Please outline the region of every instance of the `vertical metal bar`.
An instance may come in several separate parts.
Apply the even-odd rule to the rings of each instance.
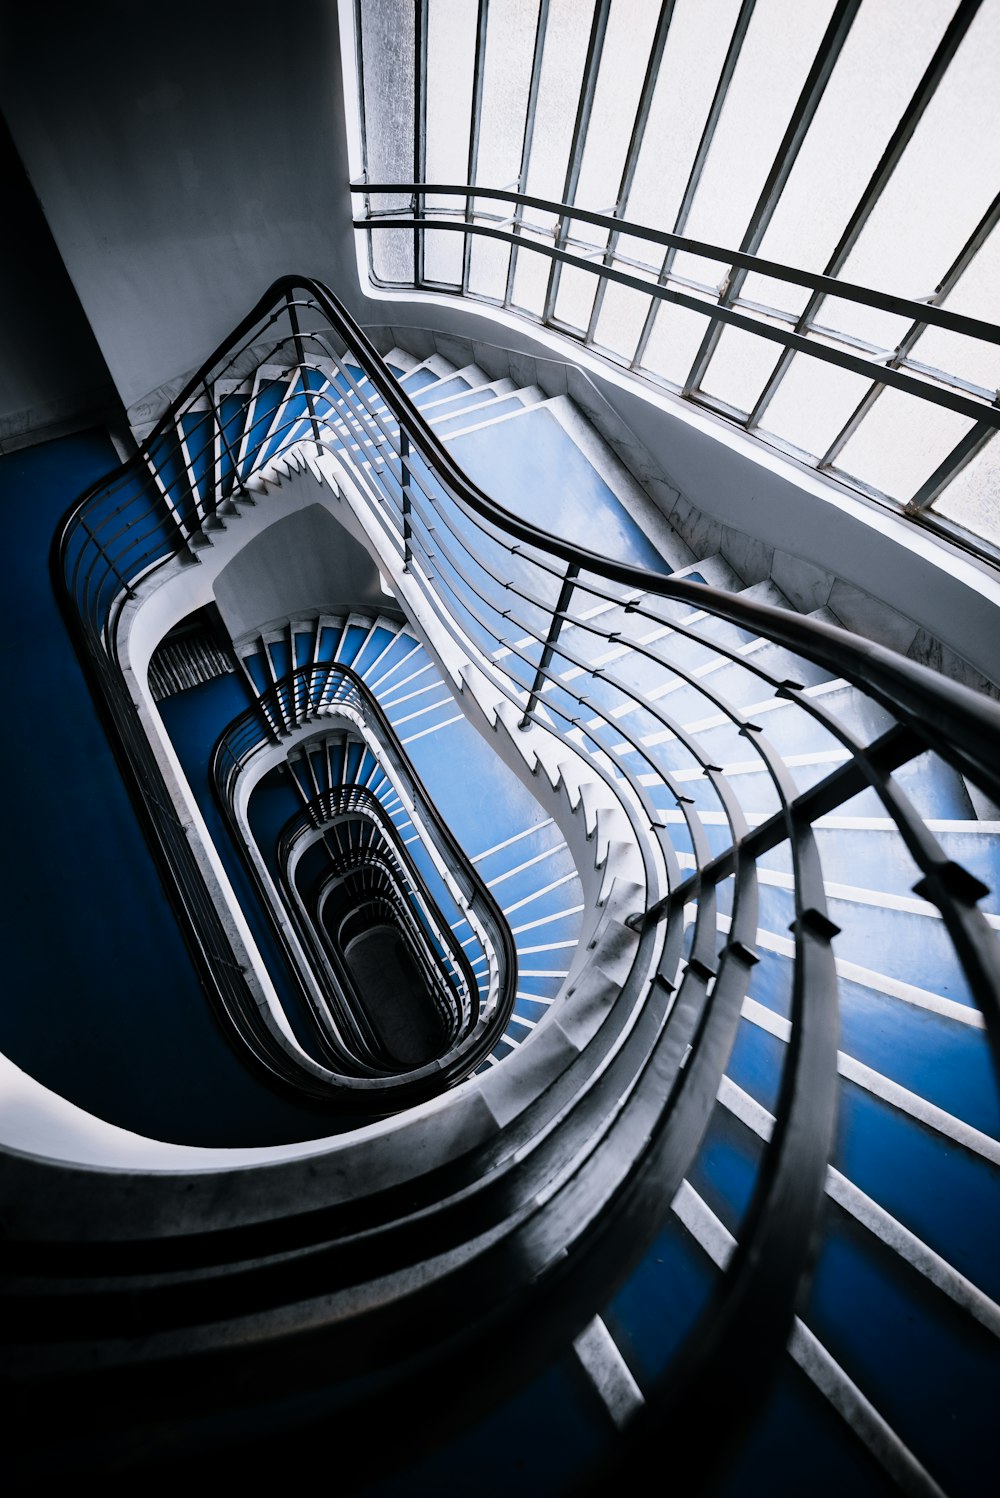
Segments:
[[[320,428],[316,417],[312,391],[307,382],[304,359],[304,347],[300,330],[296,305],[289,290],[285,299],[299,374],[301,380],[314,441],[320,442]]]
[[[533,135],[549,14],[550,0],[540,0],[535,36],[531,77],[526,109],[520,168],[517,183],[517,192],[525,193]],[[511,245],[504,301],[504,306],[511,306],[518,251],[517,243]],[[523,205],[517,204],[515,208],[512,226],[513,234],[519,234],[524,212]]]
[[[399,453],[401,465],[402,511],[403,570],[408,573],[412,557],[411,542],[411,476],[409,464],[409,443],[408,436],[401,424],[399,430]]]
[[[355,50],[363,174],[366,182],[370,180],[366,115],[362,21],[362,0],[355,0],[354,11]],[[370,227],[366,233],[369,276],[375,282],[373,247],[373,235]],[[364,208],[364,217],[370,221],[371,217],[371,196],[366,190],[363,196]]]
[[[824,270],[825,275],[836,276],[840,273],[934,94],[946,70],[980,7],[982,0],[961,0],[932,58],[905,109]],[[747,426],[750,431],[758,425],[791,362],[793,351],[786,349],[779,358],[748,420]],[[825,295],[817,292],[811,295],[794,328],[795,333],[807,332]]]
[[[642,86],[627,150],[614,211],[616,217],[624,217],[643,142],[659,71],[675,6],[675,0],[663,0]],[[586,345],[593,342],[607,287],[607,280],[602,275],[598,280],[591,315],[585,336]],[[614,230],[610,233],[602,264],[610,267],[620,236],[619,230]]]
[[[939,305],[952,291],[1000,219],[1000,193],[998,193],[928,301],[928,305]],[[885,387],[882,383],[875,381],[869,387],[848,420],[820,458],[818,466],[822,468],[834,462],[842,449],[853,435]],[[927,325],[917,319],[900,340],[893,356],[887,363],[887,368],[898,368]]]
[[[673,228],[675,234],[683,234],[717,128],[746,34],[755,8],[756,0],[743,0],[730,41],[713,98],[678,210]],[[640,367],[652,330],[659,304],[657,298],[652,298],[630,367],[634,369]],[[664,257],[658,277],[658,285],[664,285],[676,254],[676,249],[669,248]]]
[[[590,35],[562,198],[563,203],[572,204],[577,189],[588,127],[592,111],[597,78],[610,9],[610,0],[597,0]],[[553,314],[561,273],[561,262],[552,260],[541,320],[548,323]],[[563,248],[571,219],[563,214],[558,221],[556,244],[559,249]]]
[[[787,127],[739,247],[742,252],[755,253],[760,246],[850,31],[860,5],[860,0],[838,0],[797,100]],[[711,322],[707,330],[684,383],[683,394],[689,394],[700,385],[723,331],[721,323]],[[718,303],[726,307],[733,304],[749,273],[745,269],[731,267]]]
[[[547,637],[519,725],[521,729],[529,727],[532,712],[541,692],[556,644],[559,638],[564,617],[568,608],[580,569],[576,563],[570,563],[567,567],[549,629]]]
[[[478,157],[481,126],[487,34],[489,14],[489,0],[479,0],[479,7],[475,48],[474,81],[471,110],[467,183],[475,185],[478,169]],[[472,236],[466,233],[463,238],[462,295],[468,295]],[[465,202],[465,222],[470,223],[473,217],[473,197],[467,196]]]
[[[426,181],[427,78],[428,20],[428,0],[415,0],[414,39],[414,104],[413,127],[413,182],[420,183]],[[418,190],[414,196],[414,216],[418,222],[413,231],[413,277],[415,286],[422,286],[424,278],[424,229],[421,223],[425,207],[425,196]]]
[[[225,432],[225,425],[223,420],[221,404],[217,406],[214,401],[206,379],[202,380],[202,385],[209,402],[210,408],[214,411],[218,430],[222,445],[230,464],[232,475],[232,490],[245,493],[236,458],[232,451]],[[216,498],[216,507],[224,497],[221,491],[221,475]]]
[[[960,472],[985,446],[990,439],[996,436],[997,427],[979,421],[971,428],[913,496],[906,506],[906,513],[911,514],[927,510]]]

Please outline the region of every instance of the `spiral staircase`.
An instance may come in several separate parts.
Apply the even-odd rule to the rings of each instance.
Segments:
[[[74,505],[52,548],[55,586],[217,1025],[255,1084],[306,1109],[297,1138],[132,1155],[89,1160],[5,1151],[3,1379],[19,1478],[277,1477],[322,1464],[345,1493],[604,1493],[657,1469],[687,1493],[987,1493],[1000,1335],[998,1046],[998,709],[991,700],[844,630],[827,609],[800,616],[772,582],[747,586],[720,554],[701,556],[670,526],[568,399],[394,346],[382,357],[323,286],[291,279],[274,287],[180,395],[132,460]],[[300,593],[276,616],[220,607],[247,558],[319,538],[371,560],[367,598]],[[224,627],[208,651],[177,649],[188,622],[218,598]]]

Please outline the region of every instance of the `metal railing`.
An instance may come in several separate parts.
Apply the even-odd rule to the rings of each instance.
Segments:
[[[1000,1050],[1000,965],[995,934],[979,906],[986,887],[950,855],[925,808],[927,780],[961,789],[961,776],[1000,800],[1000,710],[995,703],[851,632],[685,578],[604,557],[503,509],[470,481],[333,294],[310,279],[282,278],[172,406],[136,460],[86,495],[67,518],[54,545],[54,574],[91,677],[103,693],[124,754],[142,737],[116,667],[116,620],[154,568],[183,557],[196,531],[255,486],[277,454],[303,444],[371,524],[372,544],[408,602],[420,599],[445,637],[488,679],[502,728],[551,774],[543,746],[564,740],[627,804],[655,890],[661,865],[667,886],[634,921],[637,944],[628,976],[609,988],[593,1038],[568,1064],[558,1127],[540,1135],[528,1157],[516,1151],[483,1189],[488,1211],[469,1205],[478,1232],[503,1221],[508,1231],[446,1276],[412,1290],[405,1313],[429,1327],[455,1307],[493,1304],[504,1285],[504,1316],[484,1320],[477,1351],[494,1387],[515,1387],[529,1355],[539,1367],[620,1285],[662,1224],[703,1143],[759,956],[761,889],[781,888],[789,932],[788,1042],[775,1065],[774,1112],[736,1249],[714,1297],[649,1406],[680,1435],[698,1408],[711,1407],[718,1430],[741,1429],[777,1369],[813,1258],[838,1101],[838,977],[824,866],[825,820],[863,795],[878,808],[877,825],[917,872],[916,893],[941,913],[957,984],[981,1012],[995,1062]],[[245,443],[197,502],[167,485],[178,518],[168,545],[154,482],[136,483],[152,452],[180,452],[177,424],[208,394],[218,431],[231,422],[217,385],[262,339],[285,366],[284,394],[259,444]],[[423,1419],[442,1385],[419,1375],[406,1382],[406,1418]],[[443,1215],[427,1252],[461,1241],[464,1204]],[[192,927],[199,917],[183,861],[171,871]],[[343,1349],[365,1358],[365,1312],[343,1331]],[[253,423],[260,386],[240,397],[243,423]],[[581,1150],[587,1166],[559,1172]],[[796,752],[807,729],[815,754]]]
[[[514,302],[479,293],[466,286],[428,280],[387,281],[369,270],[376,285],[458,295],[516,312],[588,346],[612,362],[721,415],[849,485],[886,501],[890,497],[837,466],[838,456],[882,388],[893,389],[969,419],[975,424],[902,506],[905,516],[927,522],[991,559],[998,555],[994,541],[973,537],[933,514],[932,504],[993,437],[1000,424],[1000,397],[996,389],[910,357],[909,351],[925,328],[941,328],[987,345],[1000,345],[1000,325],[947,310],[932,299],[918,301],[787,265],[759,255],[696,240],[562,202],[474,184],[365,182],[351,184],[355,195],[410,195],[411,210],[373,209],[353,222],[371,240],[380,231],[445,232],[507,244],[514,251],[538,256],[556,268],[568,265],[595,277],[598,295],[610,283],[650,298],[650,317],[658,304],[673,304],[702,316],[713,348],[725,326],[753,335],[780,349],[779,372],[797,352],[872,381],[863,403],[821,454],[808,454],[761,430],[760,421],[782,378],[777,371],[751,412],[740,412],[700,386],[709,355],[701,354],[684,381],[670,381],[643,364],[646,340],[640,337],[631,359],[598,344],[594,318],[586,330],[559,320],[553,311],[538,317]],[[906,317],[910,325],[897,347],[887,350],[822,321],[822,302],[829,298]],[[807,315],[740,296],[738,289],[751,272],[810,291]],[[663,259],[643,261],[613,248],[621,236],[665,249]],[[670,269],[679,252],[705,262],[705,280]],[[972,237],[979,246],[1000,218],[1000,194]],[[457,198],[477,208],[427,206],[427,196]],[[584,225],[601,232],[590,240],[580,237]],[[526,208],[547,217],[544,223],[525,217]],[[974,249],[966,246],[961,263],[966,264]],[[500,211],[488,212],[488,202],[499,202]],[[720,281],[719,264],[727,268]]]
[[[369,819],[391,852],[409,890],[407,929],[419,932],[420,966],[431,978],[430,993],[446,1021],[452,1054],[447,1071],[452,1075],[479,1063],[503,1030],[512,1008],[516,964],[509,932],[497,904],[422,785],[383,710],[356,672],[339,662],[326,662],[300,667],[283,678],[226,728],[214,748],[209,772],[237,845],[242,841],[235,808],[241,778],[262,751],[274,745],[274,723],[311,723],[320,731],[340,709],[350,711],[365,723],[378,745],[380,762],[390,765],[394,781],[385,783],[394,796],[399,783],[470,912],[474,910],[488,932],[485,946],[473,929],[473,949],[467,953],[451,936],[439,902],[449,896],[439,875],[433,875],[436,893],[419,874],[375,793],[359,786],[332,787],[309,801],[293,770],[292,779],[305,809],[279,836],[278,865],[284,889],[290,889],[287,861],[299,837],[311,828],[320,830],[347,812]],[[495,1002],[483,1013],[471,959],[482,954],[497,975]],[[309,739],[297,747],[308,749]]]

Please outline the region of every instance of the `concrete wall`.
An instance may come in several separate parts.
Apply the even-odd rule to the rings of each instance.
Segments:
[[[511,315],[493,314],[453,298],[361,295],[347,183],[359,163],[350,67],[341,70],[335,0],[301,0],[289,16],[258,0],[229,5],[180,0],[166,8],[138,7],[126,0],[92,0],[76,7],[6,6],[0,40],[0,94],[14,139],[82,305],[134,426],[144,427],[279,275],[295,272],[325,280],[382,339],[476,359],[483,367],[576,399],[689,544],[701,553],[719,549],[748,583],[770,576],[799,609],[828,608],[847,625],[979,684],[998,679],[1000,586],[994,574],[867,500],[786,460],[689,403],[642,387],[578,348]]]
[[[342,613],[352,608],[383,610],[398,617],[396,601],[381,590],[377,570],[367,551],[318,503],[279,518],[265,533],[250,541],[222,570],[215,582],[215,598],[229,635],[237,641],[268,624],[296,615],[311,616],[324,612]]]
[[[318,276],[335,287],[357,287],[349,208],[335,5],[325,0],[300,0],[291,11],[248,0],[233,5],[179,0],[169,6],[137,6],[130,0],[89,0],[83,5],[5,5],[0,18],[0,94],[10,130],[121,398],[139,423],[163,386],[173,391],[197,367],[279,275],[293,272]]]
[[[0,452],[11,451],[32,439],[32,434],[58,435],[105,414],[115,402],[114,387],[6,128],[0,118],[0,181],[3,187],[4,232],[0,235],[0,398]]]

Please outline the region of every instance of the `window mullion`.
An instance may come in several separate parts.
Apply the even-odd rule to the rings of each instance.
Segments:
[[[718,81],[673,227],[673,232],[679,235],[683,234],[728,93],[742,47],[756,4],[756,0],[743,0]],[[652,330],[660,301],[653,296],[631,363],[632,368],[640,367]],[[665,284],[677,252],[672,246],[664,256],[657,282],[661,286]]]
[[[575,196],[581,168],[586,135],[593,106],[597,78],[610,9],[611,0],[598,0],[591,29],[587,54],[562,199],[564,205],[571,205]],[[543,323],[549,321],[553,314],[561,270],[560,262],[552,261],[541,319]],[[558,249],[563,247],[571,218],[564,213],[558,221],[556,244]]]
[[[485,63],[489,10],[489,0],[479,0],[475,53],[474,82],[471,111],[467,183],[471,186],[475,184],[478,170],[478,156],[482,114]],[[471,246],[472,238],[467,232],[463,237],[462,294],[468,296],[471,259]],[[473,215],[473,198],[467,195],[465,203],[465,221],[471,223]]]
[[[663,0],[649,60],[644,78],[622,174],[615,210],[615,217],[624,217],[636,170],[662,59],[675,6],[676,0]],[[587,345],[593,342],[604,299],[607,283],[603,276],[598,279],[592,311],[585,337]],[[603,258],[604,267],[611,265],[621,232],[612,229]]]
[[[547,30],[550,0],[540,0],[535,36],[532,67],[526,111],[520,167],[516,190],[521,193],[525,192],[530,155],[533,137],[538,96]],[[517,243],[511,246],[504,300],[504,305],[510,307],[512,300],[518,252]],[[523,205],[515,204],[512,224],[515,235],[519,234],[524,212]]]
[[[814,59],[740,245],[742,251],[753,254],[759,248],[776,208],[860,7],[860,0],[838,0]],[[686,394],[699,387],[722,334],[722,324],[714,323],[706,332],[683,387]],[[738,295],[748,273],[745,269],[731,266],[719,304],[730,306]]]

